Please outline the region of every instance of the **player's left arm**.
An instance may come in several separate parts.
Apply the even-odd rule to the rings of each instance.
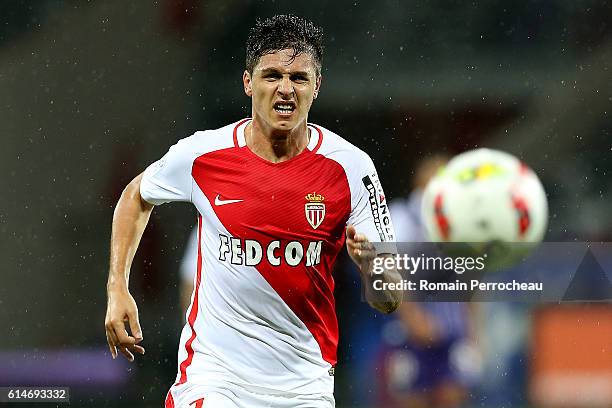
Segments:
[[[399,283],[402,278],[396,268],[386,268],[380,273],[374,273],[374,264],[376,258],[395,256],[395,253],[386,249],[394,249],[395,245],[386,245],[385,251],[375,247],[374,242],[387,243],[393,243],[395,236],[388,204],[374,165],[370,157],[364,153],[360,156],[355,156],[356,160],[353,167],[349,171],[349,182],[351,186],[351,197],[352,207],[350,216],[347,223],[346,242],[348,253],[359,269],[367,301],[374,308],[384,313],[394,312],[399,306],[402,300],[402,290],[388,288],[400,285],[384,285],[390,283]]]
[[[353,225],[349,225],[346,231],[347,237],[346,244],[349,255],[358,267],[365,292],[365,296],[369,304],[374,308],[384,313],[390,313],[396,310],[400,306],[404,292],[400,289],[389,290],[389,286],[396,287],[400,285],[385,285],[389,283],[399,283],[402,278],[398,271],[394,268],[389,269],[385,268],[384,272],[376,275],[373,270],[374,259],[378,257],[389,257],[393,254],[377,254],[376,249],[364,234],[358,233]],[[375,285],[375,281],[379,281],[384,285]],[[383,288],[378,290],[375,287]]]

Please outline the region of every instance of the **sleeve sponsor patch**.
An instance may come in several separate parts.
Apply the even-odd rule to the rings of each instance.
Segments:
[[[368,193],[370,208],[375,226],[382,242],[389,241],[393,241],[393,231],[391,225],[391,221],[389,209],[386,200],[380,181],[376,173],[363,177],[362,181]]]

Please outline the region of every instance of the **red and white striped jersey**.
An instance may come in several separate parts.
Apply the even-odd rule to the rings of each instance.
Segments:
[[[147,168],[141,182],[141,194],[144,200],[155,205],[173,201],[191,201],[198,210],[198,251],[194,293],[180,341],[177,383],[192,383],[226,387],[233,384],[294,393],[332,393],[338,338],[338,326],[335,311],[332,265],[344,244],[346,224],[352,224],[373,242],[392,241],[394,233],[384,194],[374,166],[369,156],[337,135],[319,126],[309,124],[310,140],[306,150],[289,160],[274,164],[256,155],[246,146],[244,132],[249,118],[216,130],[199,131],[173,145],[165,156]]]

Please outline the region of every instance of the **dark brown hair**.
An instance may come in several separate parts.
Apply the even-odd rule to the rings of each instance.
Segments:
[[[321,68],[323,49],[322,41],[323,37],[323,30],[311,22],[295,15],[276,15],[264,20],[257,20],[255,25],[250,31],[246,44],[246,69],[251,75],[261,56],[285,49],[293,49],[293,58],[303,53],[311,54],[316,67],[317,75],[321,74]]]

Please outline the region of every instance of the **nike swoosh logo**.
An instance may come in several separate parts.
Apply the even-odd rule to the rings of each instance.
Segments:
[[[219,206],[236,203],[244,201],[243,199],[237,199],[223,200],[221,199],[219,194],[216,195],[214,203],[217,206]]]

